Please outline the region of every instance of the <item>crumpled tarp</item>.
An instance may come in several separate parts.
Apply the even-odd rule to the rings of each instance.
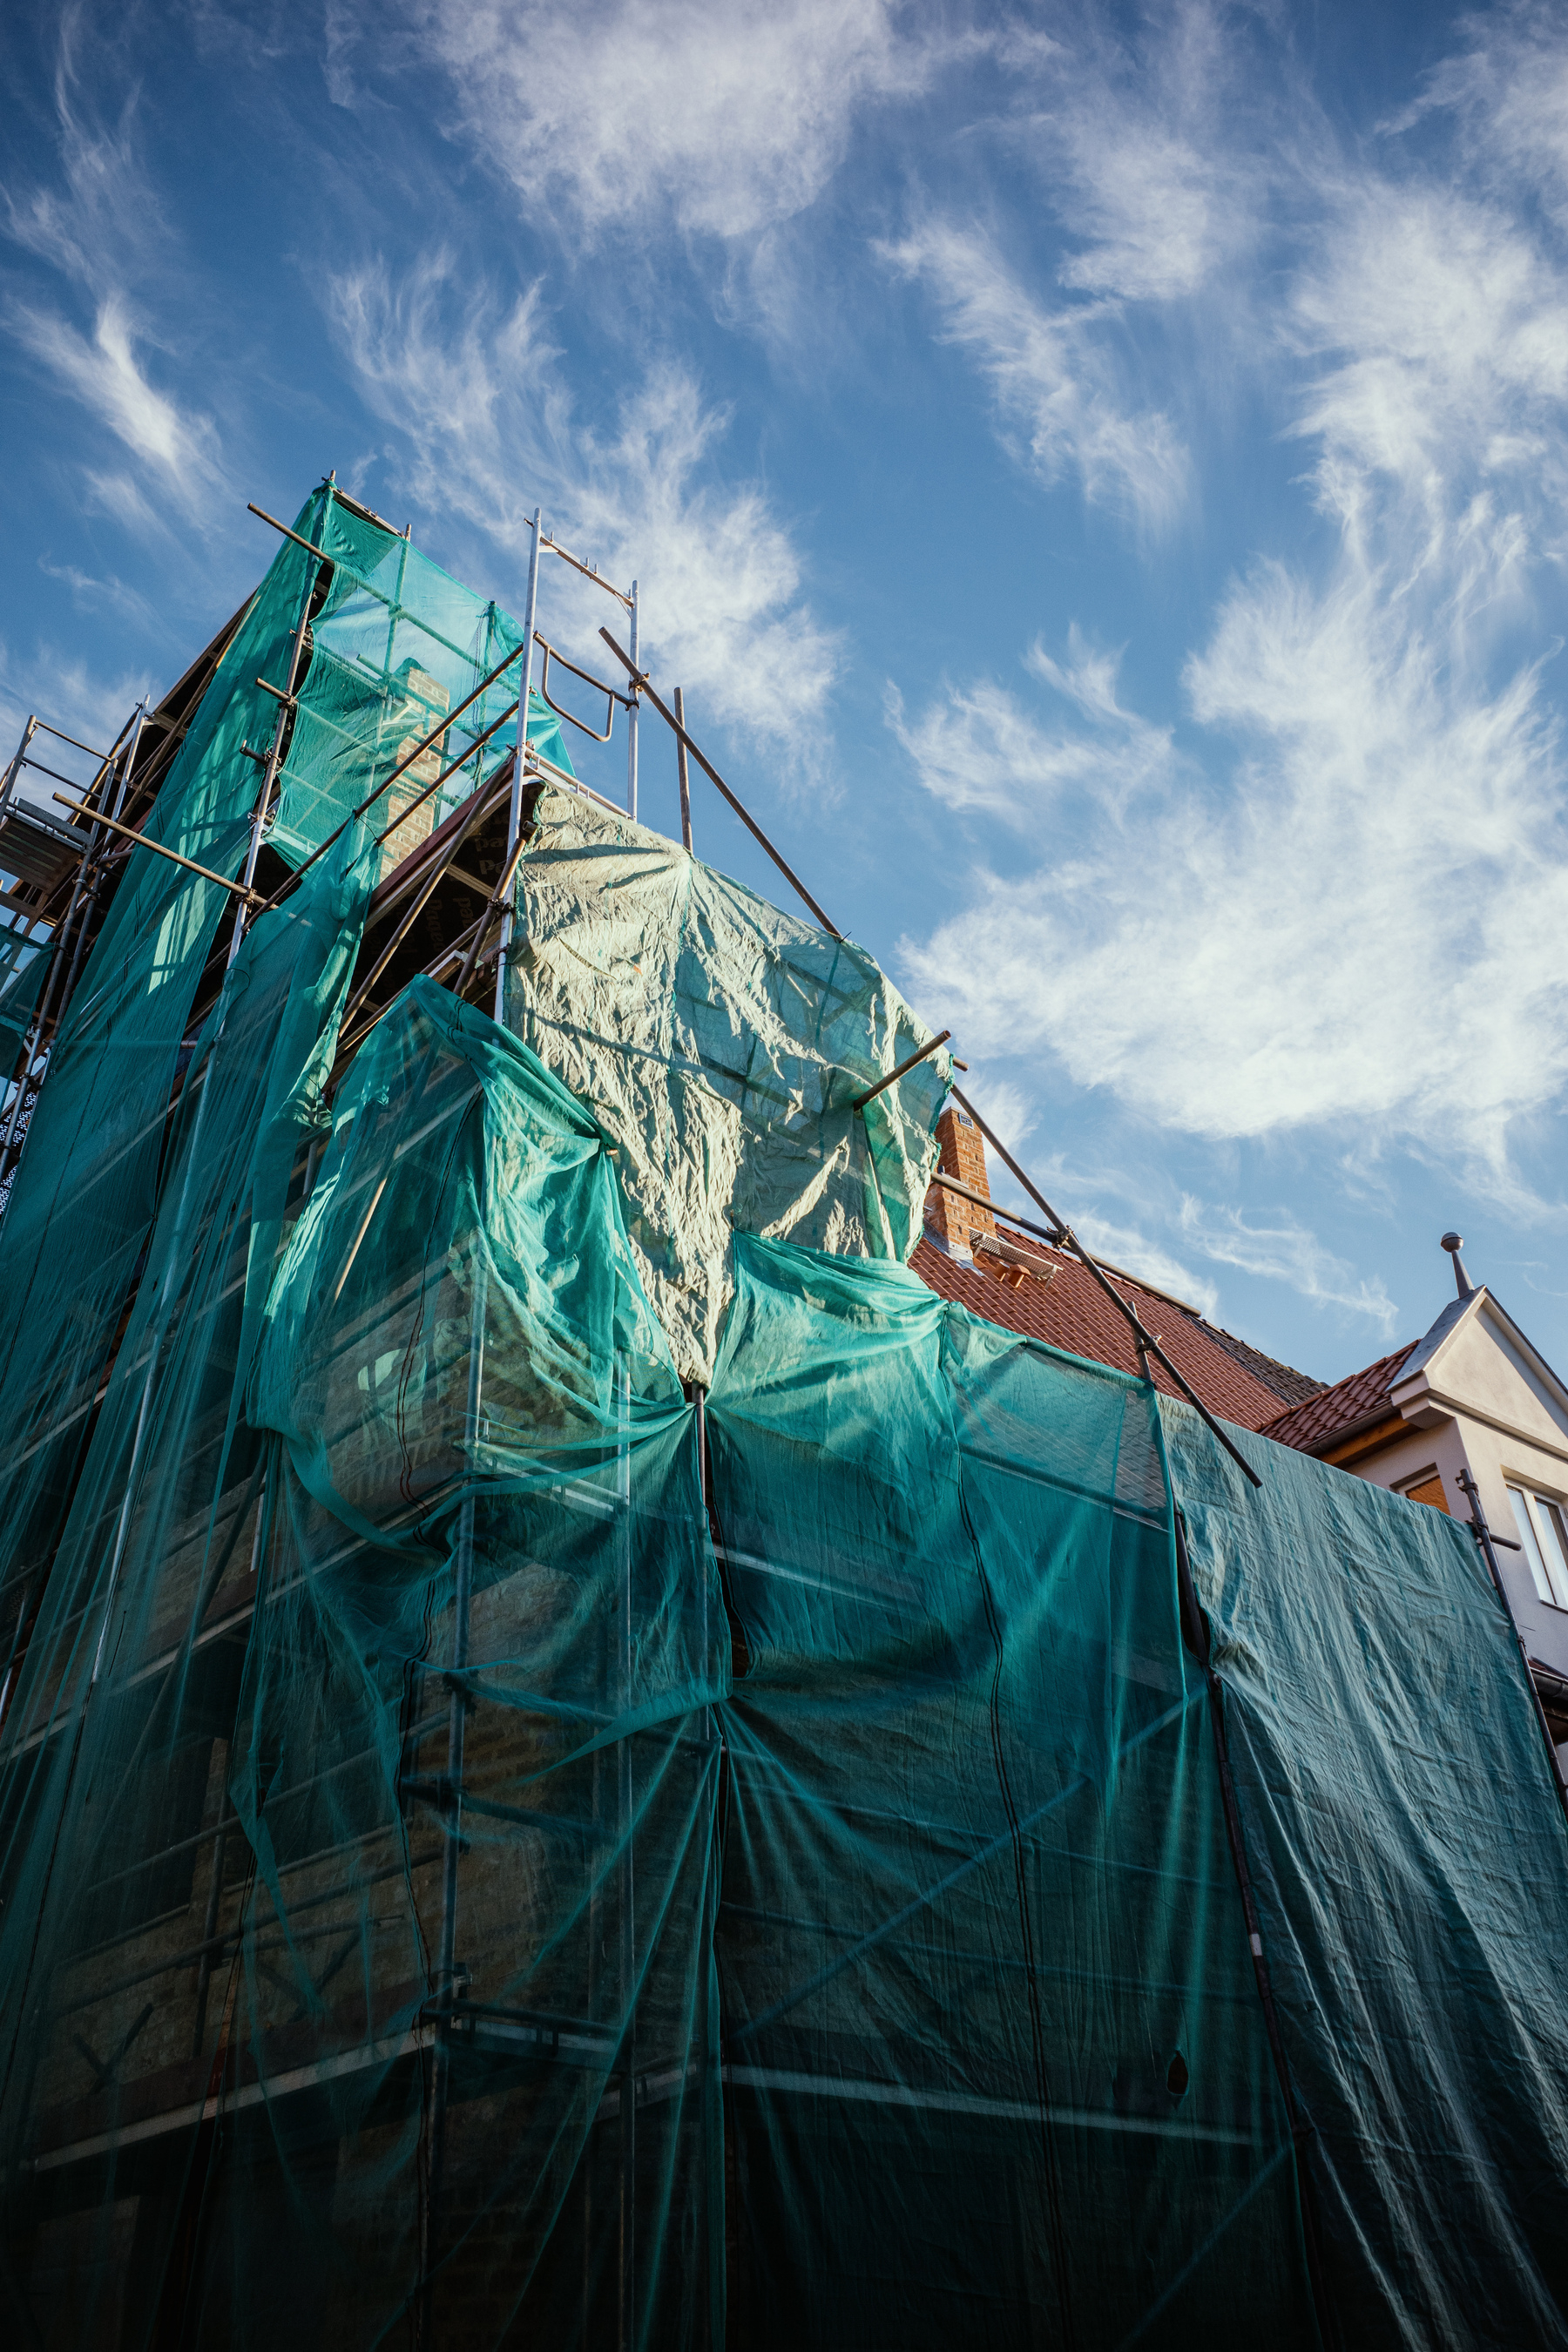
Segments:
[[[550,787],[542,793],[520,875],[518,938],[509,970],[508,1024],[592,1111],[615,1145],[630,1240],[642,1285],[668,1335],[681,1378],[710,1383],[723,1310],[732,1291],[731,1235],[736,1229],[851,1256],[905,1262],[920,1235],[923,1199],[937,1153],[933,1129],[949,1082],[949,1057],[939,1050],[858,1113],[854,1099],[931,1037],[866,950],[776,908],[672,843],[579,794]]]
[[[714,1515],[749,1664],[721,1711],[728,1762],[723,1892],[718,1927],[732,2190],[731,2340],[761,2352],[1063,2347],[1315,2346],[1288,2116],[1275,2079],[1225,1829],[1204,1681],[1182,1645],[1157,1410],[1146,1384],[1048,1350],[936,1297],[910,1272],[743,1238],[736,1246],[740,1281],[710,1411]]]
[[[1568,2023],[1562,1969],[1568,1941],[1568,1839],[1514,1640],[1468,1529],[1450,1518],[1265,1439],[1230,1431],[1264,1481],[1247,1488],[1190,1407],[1160,1399],[1173,1492],[1185,1518],[1194,1584],[1210,1621],[1244,1835],[1287,2052],[1304,2118],[1330,2295],[1346,2347],[1516,2347],[1567,2343]]]

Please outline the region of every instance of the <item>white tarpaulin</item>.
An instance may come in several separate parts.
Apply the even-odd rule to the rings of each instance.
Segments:
[[[730,1279],[731,1233],[736,1228],[840,1255],[906,1260],[919,1237],[922,1203],[937,1152],[932,1129],[950,1081],[946,1051],[933,1055],[858,1112],[854,1099],[931,1037],[868,953],[776,908],[666,839],[567,790],[546,787],[534,809],[535,831],[520,870],[518,926],[509,982],[508,1024],[595,1113],[616,1148],[628,1232],[647,1293],[666,1328],[682,1378],[710,1381]]]

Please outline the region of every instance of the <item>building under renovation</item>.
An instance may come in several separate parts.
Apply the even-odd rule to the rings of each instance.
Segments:
[[[1037,1213],[1003,1230],[937,1129],[946,1104],[988,1135],[933,1034],[777,857],[806,915],[774,908],[636,818],[637,739],[738,805],[638,656],[636,604],[541,531],[521,626],[327,482],[305,502],[254,596],[168,694],[103,751],[29,724],[0,806],[0,1046],[7,1055],[0,1234],[0,2300],[7,2345],[108,2352],[392,2345],[921,2352],[921,2347],[1539,2346],[1568,2343],[1568,1832],[1550,1740],[1479,1507],[1472,1527],[1256,1433],[1296,1376],[1177,1325],[1091,1259],[1005,1150]],[[991,1286],[1063,1267],[1124,1333],[1121,1369],[986,1314]],[[550,642],[549,593],[567,565],[609,600],[602,678]],[[632,742],[626,808],[578,782],[565,729]],[[1200,1342],[1232,1366],[1245,1429],[1193,1381]]]

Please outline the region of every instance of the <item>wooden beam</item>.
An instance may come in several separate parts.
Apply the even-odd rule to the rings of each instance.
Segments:
[[[1347,1467],[1383,1449],[1396,1439],[1412,1434],[1411,1425],[1397,1412],[1344,1438],[1319,1454],[1318,1458],[1337,1466]]]

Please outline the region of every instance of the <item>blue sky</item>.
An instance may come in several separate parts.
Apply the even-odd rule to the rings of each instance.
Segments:
[[[971,1087],[1088,1239],[1303,1369],[1333,1378],[1425,1328],[1449,1293],[1445,1226],[1548,1355],[1568,1370],[1564,491],[1568,488],[1568,13],[1561,8],[900,8],[878,0],[770,0],[763,5],[489,0],[136,6],[6,12],[0,231],[5,523],[0,581],[0,728],[12,741],[29,708],[94,740],[178,674],[272,555],[246,499],[290,514],[326,468],[470,584],[521,611],[531,509],[644,600],[646,657],[820,898],[971,1061]],[[698,849],[774,897],[783,889],[715,794],[697,783]],[[541,624],[566,647],[591,646],[604,609],[552,565]],[[676,829],[675,761],[653,719],[644,728],[642,814]]]

